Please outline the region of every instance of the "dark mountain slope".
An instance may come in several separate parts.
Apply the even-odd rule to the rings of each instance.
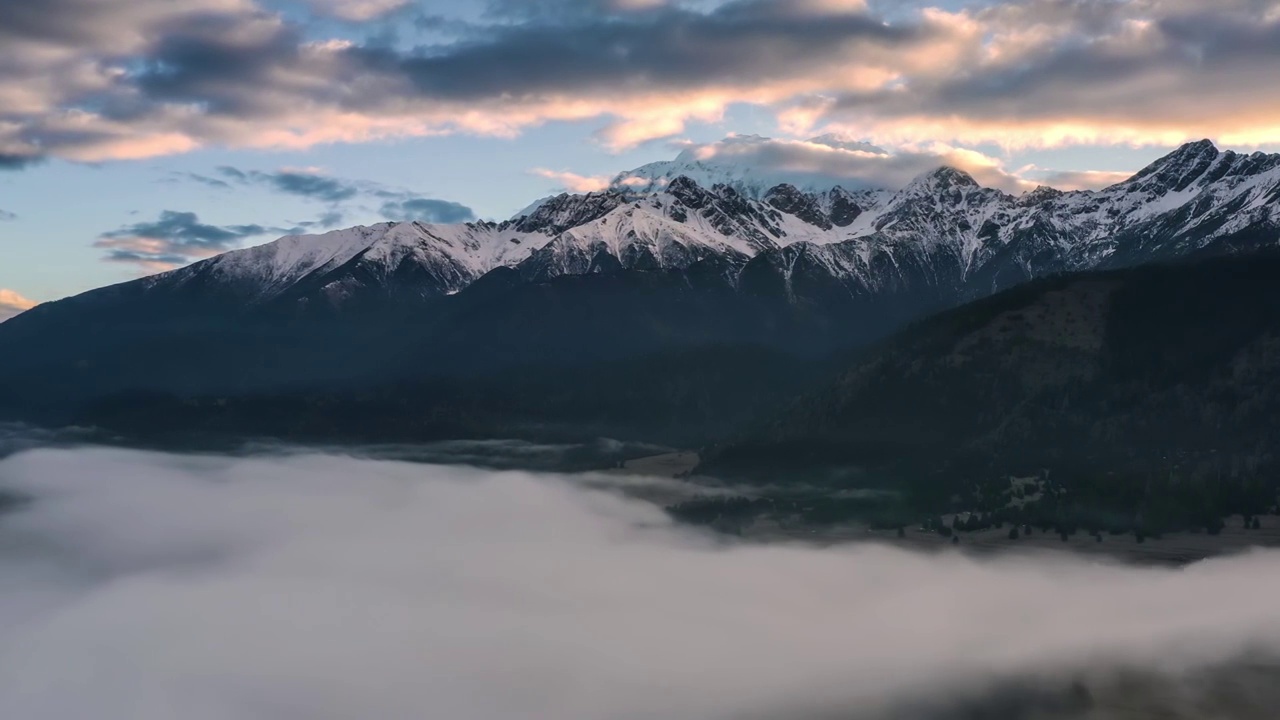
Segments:
[[[426,378],[354,389],[313,388],[286,392],[180,396],[172,393],[128,392],[106,397],[85,406],[75,416],[76,424],[104,428],[135,441],[164,444],[264,437],[303,442],[374,443],[493,438],[580,442],[606,436],[689,448],[723,438],[761,416],[774,413],[796,395],[813,389],[832,369],[829,364],[755,346],[705,346],[616,360],[510,368],[501,373]]]
[[[986,478],[1047,471],[1101,475],[1126,469],[1151,474],[1178,472],[1240,478],[1275,467],[1280,435],[1280,258],[1271,254],[1044,279],[931,318],[889,340],[849,367],[831,387],[803,398],[755,432],[710,454],[702,469],[711,474],[826,478],[856,470],[869,477],[952,490]]]
[[[328,439],[367,437],[373,427],[393,437],[491,435],[525,427],[581,427],[583,432],[614,431],[701,443],[731,430],[747,409],[781,399],[780,392],[808,389],[791,383],[790,375],[808,379],[813,361],[857,335],[858,318],[868,316],[850,303],[803,308],[782,297],[740,293],[714,263],[698,263],[683,271],[618,271],[527,282],[514,269],[497,269],[462,292],[390,312],[351,311],[337,316],[298,316],[283,312],[226,312],[200,304],[159,312],[157,303],[135,303],[130,285],[107,289],[92,303],[55,303],[15,320],[8,333],[24,349],[6,358],[0,400],[10,417],[54,423],[95,421],[163,432],[181,423],[231,432],[305,435],[308,427]],[[260,413],[215,411],[216,420],[175,409],[205,402],[264,410]],[[265,409],[295,407],[318,398],[337,418],[318,417],[314,407],[295,420]],[[67,329],[44,342],[51,326]],[[152,408],[156,417],[144,418],[143,407]],[[768,385],[752,389],[753,379]]]

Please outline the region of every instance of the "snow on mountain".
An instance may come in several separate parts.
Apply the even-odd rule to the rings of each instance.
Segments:
[[[753,192],[742,189],[742,176],[703,166],[701,176],[678,174],[654,189],[623,185],[601,192],[548,198],[514,220],[453,225],[385,223],[309,236],[289,236],[263,246],[235,251],[145,281],[153,285],[172,286],[205,277],[258,303],[280,298],[337,305],[368,294],[430,297],[457,292],[496,267],[513,267],[528,281],[616,269],[682,269],[711,258],[731,268],[771,268],[791,293],[797,273],[826,277],[820,284],[856,294],[891,288],[940,288],[963,299],[1048,273],[1137,263],[1208,251],[1280,244],[1280,155],[1223,153],[1207,141],[1186,145],[1122,183],[1100,191],[1059,192],[1045,187],[1017,196],[982,186],[964,171],[944,167],[921,175],[899,191],[801,188],[784,182]]]
[[[520,263],[546,240],[545,236],[506,227],[500,239],[495,225],[483,223],[435,225],[416,222],[389,223],[361,226],[314,235],[288,236],[264,245],[230,252],[147,280],[153,284],[170,286],[203,277],[240,290],[250,302],[266,302],[307,285],[336,304],[360,288],[389,283],[398,273],[412,268],[422,297],[456,292],[493,268]]]

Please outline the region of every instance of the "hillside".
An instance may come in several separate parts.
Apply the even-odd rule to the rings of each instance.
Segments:
[[[710,453],[699,471],[718,475],[889,486],[938,502],[989,483],[1008,485],[1008,477],[1046,477],[1096,504],[1116,500],[1131,509],[1158,486],[1170,493],[1202,494],[1204,504],[1248,504],[1223,510],[1259,512],[1274,504],[1277,462],[1274,440],[1280,436],[1280,257],[1267,255],[1055,277],[1040,280],[918,323],[873,349],[845,369],[830,386],[796,400],[786,410]]]

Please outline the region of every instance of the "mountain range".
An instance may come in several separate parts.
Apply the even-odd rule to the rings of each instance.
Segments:
[[[513,220],[446,225],[406,222],[354,227],[313,236],[291,236],[260,246],[230,252],[136,282],[146,294],[164,295],[194,284],[250,306],[338,307],[371,299],[423,299],[456,293],[496,268],[513,267],[527,281],[615,270],[685,270],[707,259],[723,265],[746,290],[775,284],[802,301],[809,286],[837,287],[851,295],[872,295],[887,291],[934,292],[951,304],[1051,273],[1132,265],[1194,254],[1246,249],[1275,242],[1280,222],[1280,155],[1223,153],[1207,140],[1184,146],[1121,183],[1100,191],[1061,192],[1045,187],[1017,196],[980,186],[965,172],[943,166],[897,191],[831,189],[807,192],[785,183],[761,190],[747,173],[721,170],[720,183],[705,187],[687,175],[655,174],[645,192],[620,184],[604,192],[553,197]],[[642,177],[644,167],[626,177]]]
[[[124,394],[159,393],[186,398],[295,393],[382,393],[411,385],[424,413],[446,417],[442,398],[451,396],[455,413],[477,419],[465,428],[434,426],[440,434],[510,430],[512,413],[502,398],[522,397],[528,422],[559,407],[566,426],[581,419],[587,396],[641,394],[657,405],[647,415],[623,404],[590,412],[593,432],[629,415],[648,419],[618,429],[652,434],[674,424],[702,425],[688,434],[660,439],[704,441],[727,431],[765,402],[802,389],[815,364],[834,363],[918,319],[1047,276],[1253,252],[1280,244],[1280,155],[1233,153],[1205,141],[1185,145],[1124,182],[1099,191],[1062,192],[1043,187],[1017,196],[981,186],[964,171],[941,167],[896,190],[764,185],[757,176],[716,167],[698,179],[689,161],[627,173],[606,192],[558,195],[507,221],[458,224],[387,223],[294,237],[220,255],[180,269],[41,305],[0,325],[0,344],[15,349],[0,359],[0,411],[13,417],[65,423]],[[734,363],[772,370],[756,379],[760,402],[741,402],[744,389],[716,378],[752,382]]]

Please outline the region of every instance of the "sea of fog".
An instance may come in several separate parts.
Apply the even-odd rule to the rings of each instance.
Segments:
[[[342,720],[353,719],[744,720],[827,718],[978,720],[1053,718],[1274,718],[1280,703],[1280,674],[1272,660],[1280,650],[1280,554],[1264,552],[1172,569],[1121,567],[1070,558],[974,558],[958,553],[919,554],[868,544],[826,548],[732,542],[674,524],[659,507],[625,496],[604,476],[544,474],[370,459],[310,451],[213,457],[31,442],[0,459],[0,493],[8,499],[0,516],[0,718],[19,720]]]

